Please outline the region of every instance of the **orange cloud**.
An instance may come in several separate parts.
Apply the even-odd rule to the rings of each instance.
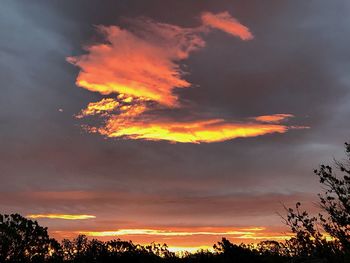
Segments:
[[[176,88],[188,88],[192,84],[183,78],[184,73],[179,63],[189,57],[190,53],[204,47],[205,43],[201,35],[213,28],[218,29],[247,41],[253,37],[248,28],[241,24],[227,12],[215,14],[207,12],[201,15],[202,25],[194,28],[186,28],[145,19],[138,19],[129,22],[131,30],[123,29],[117,26],[97,26],[98,31],[105,37],[105,43],[97,43],[85,48],[87,53],[81,56],[66,58],[69,62],[81,68],[75,84],[81,87],[105,95],[116,94],[111,98],[105,98],[97,102],[92,102],[75,117],[80,118],[99,115],[105,118],[102,127],[84,126],[88,131],[98,133],[107,137],[150,140],[156,141],[161,140],[183,143],[219,142],[242,137],[252,137],[266,134],[286,132],[290,127],[278,123],[280,121],[293,115],[281,114],[269,116],[261,116],[251,120],[230,121],[219,119],[211,119],[187,121],[173,120],[149,113],[154,109],[182,107],[178,97],[172,92]]]
[[[96,218],[96,216],[92,215],[86,215],[68,214],[29,214],[31,215],[27,215],[27,217],[35,219],[45,218],[50,219],[57,219],[74,220],[83,220]]]
[[[86,48],[88,53],[79,57],[71,57],[67,60],[82,69],[77,79],[76,84],[81,87],[106,95],[113,93],[120,93],[138,97],[143,97],[168,106],[175,106],[177,97],[171,93],[174,88],[186,88],[192,85],[182,78],[182,72],[177,62],[188,58],[190,52],[204,46],[205,43],[195,30],[181,28],[181,27],[144,20],[144,30],[148,29],[149,35],[144,35],[145,31],[138,34],[133,33],[117,26],[106,27],[102,26],[98,27],[99,32],[102,33],[108,42],[108,44],[96,44]]]
[[[76,116],[76,117],[80,118],[92,115],[101,114],[105,114],[105,113],[113,111],[114,109],[118,107],[119,103],[113,99],[111,98],[105,98],[100,101],[96,102],[92,102],[87,105],[86,109],[85,109],[80,112],[82,113]]]
[[[223,12],[215,14],[208,12],[204,12],[201,17],[202,21],[205,26],[208,26],[214,28],[219,29],[227,33],[240,38],[243,40],[249,40],[253,39],[253,36],[249,29],[245,26],[240,23],[227,12]]]
[[[125,137],[131,139],[141,139],[157,141],[158,140],[165,140],[173,142],[188,143],[196,143],[207,142],[205,143],[218,142],[243,137],[252,137],[272,133],[284,133],[289,127],[282,125],[271,125],[255,123],[229,123],[219,119],[215,119],[203,121],[183,122],[137,121],[131,120],[132,121],[121,120],[119,115],[109,119],[104,127],[98,129],[98,132],[109,137]]]
[[[295,116],[291,114],[274,114],[272,115],[264,115],[253,118],[255,120],[260,122],[273,123],[278,123],[289,118],[291,118]]]
[[[68,57],[68,61],[82,69],[76,81],[77,85],[86,89],[106,95],[113,93],[120,93],[138,97],[143,97],[168,106],[175,106],[177,98],[172,92],[174,88],[187,88],[192,84],[182,78],[183,72],[178,63],[189,57],[190,53],[205,46],[205,42],[199,34],[211,27],[218,28],[235,36],[248,40],[247,34],[250,34],[248,29],[233,18],[226,12],[217,14],[207,13],[202,14],[203,26],[195,28],[184,28],[177,26],[144,19],[135,21],[131,24],[135,29],[131,31],[115,26],[97,26],[98,31],[105,37],[107,43],[91,45],[86,47],[87,54],[77,57]]]
[[[254,233],[255,232],[242,231],[238,230],[234,230],[222,232],[204,231],[173,231],[169,230],[149,229],[119,229],[121,230],[107,231],[101,231],[83,232],[79,232],[79,234],[84,234],[88,236],[96,237],[109,236],[114,236],[137,235],[141,235],[164,236],[183,236],[204,235],[217,235],[221,236],[226,235],[253,235]]]

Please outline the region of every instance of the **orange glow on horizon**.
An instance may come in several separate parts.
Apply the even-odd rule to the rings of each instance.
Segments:
[[[261,241],[268,240],[282,241],[287,240],[294,236],[292,233],[285,233],[272,231],[264,227],[225,228],[221,227],[216,228],[208,227],[201,228],[196,227],[195,229],[177,229],[151,228],[125,229],[98,231],[75,231],[71,232],[59,231],[54,231],[52,235],[56,236],[58,235],[62,238],[67,238],[67,236],[73,238],[80,234],[85,235],[90,238],[97,238],[105,241],[117,238],[124,240],[131,240],[135,243],[143,245],[151,244],[151,242],[162,243],[166,243],[168,246],[170,251],[177,252],[182,252],[187,251],[193,253],[200,249],[207,249],[212,250],[214,244],[221,240],[222,237],[228,238],[232,242],[236,244],[242,243],[247,244],[256,244]]]
[[[97,217],[93,215],[87,215],[81,214],[83,215],[75,214],[31,214],[26,216],[33,219],[47,218],[48,219],[55,219],[74,220],[80,220],[93,219]]]
[[[181,253],[185,252],[194,253],[198,251],[205,250],[211,251],[212,252],[214,251],[213,246],[210,246],[205,245],[201,246],[197,246],[193,247],[189,246],[172,246],[168,248],[170,252],[180,253],[180,257],[181,255]]]

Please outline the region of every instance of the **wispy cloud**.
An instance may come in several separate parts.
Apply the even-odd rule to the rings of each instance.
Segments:
[[[47,218],[45,219],[56,219],[73,220],[80,220],[93,219],[97,217],[93,215],[75,214],[30,214],[26,216],[33,219]]]
[[[235,230],[219,232],[211,231],[176,231],[156,229],[122,229],[118,230],[106,231],[78,232],[81,234],[84,234],[88,236],[114,236],[137,235],[142,235],[163,236],[181,236],[204,235],[252,235],[255,233],[251,231]]]
[[[227,33],[240,38],[243,40],[250,40],[254,38],[252,33],[250,32],[249,28],[241,24],[238,20],[234,18],[227,12],[223,12],[215,14],[208,12],[204,12],[201,17],[204,25],[207,26],[221,30]]]
[[[254,120],[262,122],[271,123],[281,123],[279,122],[289,119],[287,118],[292,118],[295,116],[291,114],[274,114],[272,115],[264,115],[253,118]]]
[[[237,228],[225,228],[207,227],[202,229],[198,228],[193,230],[169,229],[121,229],[117,230],[97,231],[78,231],[74,234],[82,234],[86,235],[90,237],[107,237],[111,238],[116,236],[136,238],[138,236],[147,240],[147,236],[153,237],[172,238],[179,238],[192,239],[199,236],[203,237],[205,239],[219,238],[224,237],[233,238],[241,240],[264,240],[268,239],[279,240],[285,240],[294,235],[290,233],[275,232],[271,229],[267,229],[263,227]]]
[[[243,120],[226,120],[218,118],[211,119],[205,118],[188,121],[168,118],[159,113],[155,114],[153,109],[173,109],[182,107],[180,98],[173,92],[175,88],[189,88],[192,84],[183,78],[185,73],[181,67],[180,63],[189,57],[191,53],[204,47],[206,43],[202,35],[213,29],[218,29],[243,40],[249,40],[254,37],[247,27],[241,24],[227,12],[215,14],[206,12],[201,15],[202,24],[198,27],[188,28],[163,23],[159,23],[149,19],[141,19],[129,20],[130,30],[124,29],[117,26],[97,26],[98,31],[105,37],[106,42],[85,47],[87,54],[76,57],[71,57],[66,60],[81,68],[75,84],[81,87],[105,95],[113,96],[89,104],[76,117],[81,118],[95,115],[105,118],[102,127],[90,126],[85,126],[86,130],[98,133],[107,137],[150,140],[164,140],[172,142],[188,143],[217,142],[243,137],[252,137],[274,133],[284,133],[291,127],[278,123],[291,115],[283,114],[269,116],[270,120],[265,116]],[[188,109],[190,115],[192,109]]]
[[[143,28],[137,27],[137,33],[115,26],[97,26],[98,31],[105,36],[109,44],[98,44],[87,47],[88,54],[77,57],[68,58],[68,61],[80,67],[82,70],[79,75],[76,82],[78,86],[106,95],[113,93],[125,94],[154,101],[168,106],[172,106],[176,105],[177,97],[171,93],[174,88],[186,88],[192,85],[182,78],[183,73],[178,63],[188,57],[190,53],[204,46],[205,42],[198,33],[197,29],[187,29],[172,25],[159,23],[149,20],[142,20],[142,22],[138,21],[138,24],[142,24]]]
[[[124,137],[132,139],[159,140],[166,140],[174,142],[189,143],[198,143],[207,142],[205,143],[218,142],[243,137],[253,137],[273,133],[283,133],[287,131],[287,126],[281,125],[271,125],[256,123],[232,123],[219,119],[214,119],[202,121],[184,122],[151,121],[153,122],[131,120],[130,122],[124,120],[120,122],[120,117],[108,119],[106,126],[98,130],[100,133],[110,137]]]

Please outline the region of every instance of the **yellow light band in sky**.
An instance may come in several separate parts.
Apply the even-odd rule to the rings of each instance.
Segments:
[[[27,217],[35,219],[43,218],[52,219],[57,219],[74,220],[80,220],[93,219],[97,217],[93,215],[77,214],[29,214],[31,215],[27,215]]]

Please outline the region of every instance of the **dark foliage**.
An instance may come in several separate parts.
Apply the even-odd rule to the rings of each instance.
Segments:
[[[17,214],[5,215],[0,215],[0,262],[41,262],[45,261],[50,262],[59,262],[61,259],[60,255],[61,253],[61,248],[59,243],[55,240],[49,237],[47,229],[38,225],[36,221],[29,220]]]
[[[319,169],[313,171],[318,177],[324,191],[319,196],[320,201],[319,204],[323,212],[316,216],[311,216],[305,211],[300,210],[301,203],[297,203],[295,209],[287,208],[287,217],[285,221],[295,235],[295,237],[287,241],[289,255],[293,257],[297,262],[307,262],[307,260],[318,260],[318,262],[326,262],[335,263],[350,262],[350,144],[345,143],[346,160],[342,162],[335,160],[335,168],[328,165],[321,165]],[[341,175],[336,175],[335,170],[341,173]],[[325,234],[328,234],[329,239],[327,240]]]

